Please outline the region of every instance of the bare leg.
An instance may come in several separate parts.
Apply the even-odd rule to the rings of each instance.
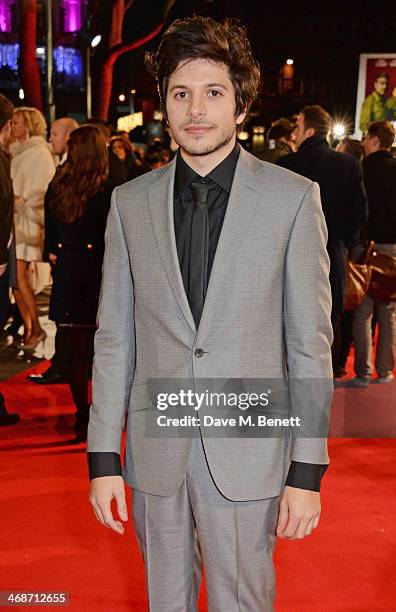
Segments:
[[[38,336],[42,331],[38,316],[36,300],[34,293],[28,279],[28,262],[21,260],[17,260],[17,275],[18,289],[14,290],[15,297],[24,322],[25,330],[25,343],[29,338],[29,342],[33,338]]]

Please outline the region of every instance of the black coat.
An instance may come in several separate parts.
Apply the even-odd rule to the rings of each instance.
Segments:
[[[107,216],[110,205],[111,190],[106,184],[88,202],[83,217],[71,223],[63,223],[58,221],[51,212],[51,188],[47,193],[46,197],[45,242],[45,252],[57,255],[57,261],[52,271],[53,279],[53,286],[50,304],[49,317],[58,323],[95,326],[100,291],[102,266],[104,251],[104,238]]]
[[[16,276],[15,247],[15,239],[9,244],[10,235],[13,231],[14,198],[12,182],[10,172],[10,160],[6,153],[0,147],[0,265],[8,264],[9,280],[9,285],[17,289]]]
[[[10,173],[10,162],[8,156],[0,149],[0,264],[8,264],[8,244],[12,227],[14,199],[12,183]]]
[[[109,156],[109,177],[108,182],[110,183],[115,187],[121,185],[129,180],[128,173],[128,169],[124,162],[117,157],[109,146],[108,150]]]
[[[363,183],[361,168],[359,161],[353,156],[337,152],[332,149],[324,138],[313,136],[305,141],[300,147],[297,153],[290,154],[279,159],[279,165],[317,182],[320,187],[322,207],[328,230],[328,239],[327,248],[330,260],[330,280],[333,304],[333,317],[343,311],[343,307],[345,288],[345,246],[352,246],[357,243],[360,237],[360,233],[367,220],[367,200]]]
[[[367,156],[363,162],[363,174],[368,198],[369,208],[369,217],[367,227],[367,239],[373,240],[377,243],[390,244],[396,244],[396,160],[390,151],[380,150]]]

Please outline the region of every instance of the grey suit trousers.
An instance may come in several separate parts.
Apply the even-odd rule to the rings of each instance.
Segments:
[[[176,495],[170,498],[145,493],[133,489],[133,513],[135,530],[145,565],[150,612],[196,612],[201,576],[201,557],[205,571],[209,612],[272,612],[275,582],[272,556],[275,542],[275,533],[280,496],[254,501],[229,501],[216,488],[208,467],[201,439],[196,436],[193,440],[185,478]]]

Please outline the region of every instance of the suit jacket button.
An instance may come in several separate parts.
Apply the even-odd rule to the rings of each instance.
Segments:
[[[204,353],[204,350],[202,348],[198,348],[194,350],[194,355],[198,358],[199,358],[203,357]]]

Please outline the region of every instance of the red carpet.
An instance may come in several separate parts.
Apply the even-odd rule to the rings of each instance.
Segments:
[[[11,411],[19,411],[23,420],[18,425],[1,429],[1,473],[0,591],[8,590],[69,592],[71,600],[68,610],[86,612],[147,610],[144,585],[144,573],[130,521],[123,537],[103,528],[95,519],[88,500],[88,483],[84,447],[64,443],[71,438],[72,409],[68,386],[38,387],[25,381],[26,372],[1,385]],[[322,500],[323,510],[320,528],[308,540],[291,542],[279,541],[276,549],[277,587],[276,611],[307,612],[396,611],[396,518],[395,439],[362,439],[330,440],[331,464],[324,481]],[[375,413],[376,399],[394,409],[396,387],[396,382],[357,392],[359,410]],[[336,402],[345,402],[340,389],[336,394]],[[44,370],[47,364],[42,364],[35,371]],[[202,597],[202,611],[207,609]],[[26,609],[16,605],[13,609]]]

